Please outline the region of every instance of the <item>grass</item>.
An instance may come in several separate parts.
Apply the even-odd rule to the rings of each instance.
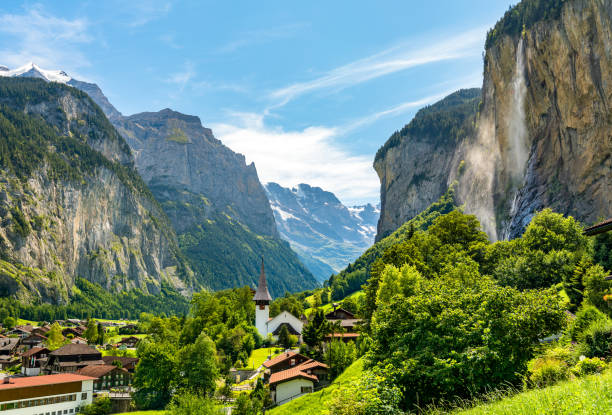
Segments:
[[[284,349],[275,347],[269,348],[261,348],[253,350],[247,364],[245,368],[252,369],[257,369],[268,359],[268,355],[274,357],[281,353]]]
[[[356,380],[362,375],[363,369],[363,359],[359,359],[350,366],[328,387],[316,392],[295,399],[285,404],[272,409],[266,412],[271,415],[309,415],[322,413],[322,410],[328,407],[334,390],[338,389],[341,384],[347,383]]]
[[[565,415],[583,414],[600,415],[611,413],[612,403],[612,369],[600,375],[592,375],[580,379],[563,382],[547,388],[531,390],[512,395],[507,393],[499,392],[489,396],[490,402],[484,402],[470,409],[460,409],[449,412],[455,415],[508,415],[512,414]],[[428,414],[449,414],[444,411],[431,410]]]
[[[116,415],[165,415],[167,412],[164,410],[151,410],[147,411],[143,411],[127,412]]]
[[[124,334],[122,335],[119,334],[108,337],[105,338],[106,342],[109,343],[114,344],[122,340],[123,338],[132,337],[132,336],[140,339],[144,338],[148,335],[144,334]]]
[[[128,357],[138,357],[137,355],[137,351],[134,349],[127,349],[124,351],[120,350],[100,350],[102,356],[115,356],[120,355],[120,356],[125,352],[125,356]]]
[[[311,316],[309,315],[316,309],[312,306],[314,301],[314,296],[309,296],[304,299],[311,304],[311,308],[306,309],[304,312],[307,317]],[[340,304],[342,300],[337,301],[333,301],[324,305],[320,307],[325,313],[331,312],[333,309],[333,304],[336,303]],[[361,290],[348,295],[346,298],[351,298],[355,299],[366,294]]]

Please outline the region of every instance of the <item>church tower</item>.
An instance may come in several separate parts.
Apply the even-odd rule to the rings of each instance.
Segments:
[[[258,286],[253,299],[256,306],[256,327],[260,335],[264,338],[267,336],[268,332],[267,325],[269,317],[269,306],[272,300],[272,299],[268,290],[265,274],[263,257],[262,256],[261,269]]]

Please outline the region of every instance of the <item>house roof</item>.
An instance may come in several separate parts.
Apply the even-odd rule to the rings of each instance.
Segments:
[[[252,301],[266,301],[271,302],[272,298],[268,290],[266,278],[265,273],[264,262],[262,257],[261,269],[258,286]]]
[[[111,366],[114,361],[118,361],[123,365],[121,366],[125,367],[131,364],[135,364],[139,362],[139,358],[133,357],[111,356],[103,356],[102,359],[105,363],[106,364]]]
[[[50,353],[53,356],[81,355],[90,355],[94,354],[101,355],[101,353],[96,349],[84,344],[67,344],[54,351]]]
[[[64,373],[66,374],[45,375],[41,376],[23,377],[13,377],[8,384],[0,382],[0,390],[23,388],[37,386],[83,381],[90,380],[95,380],[94,378],[86,376]]]
[[[111,372],[115,370],[120,370],[124,372],[128,371],[124,369],[120,369],[116,366],[103,364],[104,365],[89,365],[82,368],[77,371],[77,374],[85,376],[89,376],[95,378],[99,378],[106,375]]]
[[[349,316],[353,318],[354,318],[354,314],[351,312],[342,308],[336,308],[336,309],[330,312],[325,315],[326,319],[338,319],[335,315],[336,312],[341,312],[345,313]]]
[[[311,359],[307,361],[302,363],[295,367],[296,369],[305,370],[311,369],[317,367],[319,367],[327,369],[330,368],[325,364],[321,362],[317,361],[313,359]]]
[[[47,337],[43,335],[34,333],[30,335],[21,341],[25,342],[31,340],[37,339],[41,341],[46,340],[47,340]]]
[[[77,361],[62,361],[57,364],[61,367],[68,367],[81,366],[81,367],[88,366],[99,365],[103,365],[106,363],[101,359],[97,360]]]
[[[46,351],[49,352],[49,349],[42,347],[33,347],[33,348],[21,354],[22,357],[29,357],[34,355],[40,352]]]
[[[592,226],[587,228],[584,230],[584,234],[588,236],[591,236],[606,232],[612,230],[612,218],[611,218]]]
[[[140,339],[136,337],[132,336],[128,336],[130,337],[125,337],[121,339],[118,343],[121,343],[136,342],[140,341]]]
[[[0,350],[13,350],[18,344],[20,339],[8,337],[2,340],[2,344],[0,344]]]
[[[288,359],[297,357],[301,357],[305,359],[305,360],[309,360],[306,357],[296,352],[292,351],[288,351],[281,354],[271,359],[264,362],[263,366],[267,368],[270,368],[287,360]]]
[[[317,376],[308,374],[299,368],[292,368],[286,370],[275,373],[271,375],[269,380],[269,384],[273,384],[280,383],[294,379],[298,378],[302,378],[310,380],[317,383],[318,379]]]

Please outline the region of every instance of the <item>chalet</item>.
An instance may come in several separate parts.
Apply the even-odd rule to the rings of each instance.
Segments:
[[[288,369],[273,373],[269,378],[269,384],[271,396],[276,405],[280,405],[307,393],[311,393],[316,389],[329,383],[327,375],[328,366],[312,359],[308,359],[307,361]]]
[[[139,338],[132,336],[128,337],[126,337],[121,339],[117,344],[119,346],[124,346],[128,348],[135,348],[140,340]]]
[[[72,374],[57,374],[44,376],[4,378],[0,380],[0,414],[5,415],[58,414],[76,414],[81,407],[92,403],[94,378]]]
[[[588,236],[593,236],[610,231],[612,231],[612,218],[611,218],[585,229],[584,234]]]
[[[85,331],[79,326],[75,327],[70,327],[64,328],[62,331],[62,335],[63,333],[64,337],[68,337],[72,334],[72,337],[78,337],[82,336]]]
[[[43,367],[46,366],[50,350],[44,347],[34,347],[29,350],[25,352],[21,355],[21,373],[27,376],[36,376],[40,374]]]
[[[88,344],[87,340],[81,337],[75,337],[69,341],[71,342],[69,343],[74,344]]]
[[[14,355],[17,351],[19,345],[20,339],[13,337],[5,337],[0,339],[0,358],[6,358]]]
[[[44,370],[48,373],[55,373],[74,372],[86,366],[93,365],[103,365],[104,363],[100,352],[94,348],[83,344],[67,344],[49,354],[49,358],[46,366]]]
[[[332,324],[340,328],[340,333],[334,333],[327,336],[328,339],[337,338],[341,339],[344,341],[354,340],[359,337],[359,333],[357,331],[358,326],[362,323],[362,319],[357,319],[354,314],[347,310],[334,307],[334,310],[326,314],[325,318]],[[341,336],[337,336],[337,334],[344,334]]]
[[[114,365],[93,365],[84,367],[78,370],[77,374],[90,377],[95,378],[93,391],[97,392],[110,390],[110,388],[124,388],[129,386],[131,382],[131,374],[126,369],[118,367]]]
[[[285,370],[293,368],[311,359],[298,353],[294,351],[287,351],[263,363],[264,368],[271,374]]]
[[[35,334],[39,335],[44,336],[46,337],[48,332],[50,331],[50,327],[46,325],[44,326],[34,328],[31,332],[31,334]]]
[[[30,335],[34,327],[30,325],[20,325],[22,326],[17,326],[10,330],[5,334],[9,335],[15,335],[24,338]]]
[[[256,327],[260,335],[265,338],[270,334],[277,337],[283,326],[287,327],[292,334],[300,336],[303,328],[304,323],[298,318],[287,311],[282,312],[273,318],[269,318],[269,306],[272,301],[272,298],[269,292],[266,279],[263,258],[262,258],[260,275],[257,289],[253,297],[256,307]]]
[[[22,339],[21,341],[21,345],[23,345],[26,350],[33,349],[31,348],[37,347],[41,347],[43,344],[47,339],[48,338],[42,335],[33,333],[28,336]]]
[[[134,357],[110,356],[103,356],[102,359],[106,365],[112,365],[116,362],[120,363],[122,368],[126,369],[130,373],[135,373],[135,368],[139,361],[139,359]]]

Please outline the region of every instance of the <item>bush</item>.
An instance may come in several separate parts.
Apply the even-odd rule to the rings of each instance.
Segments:
[[[568,328],[568,334],[572,341],[581,341],[584,333],[595,321],[606,321],[607,317],[595,307],[591,305],[584,305],[576,314],[576,318],[571,322]]]
[[[585,356],[590,357],[608,357],[612,350],[612,321],[608,320],[603,321],[594,321],[584,333],[584,334],[580,349]]]
[[[189,393],[180,393],[182,394],[175,395],[167,409],[169,415],[210,415],[218,413],[215,409],[213,402],[209,399],[200,395]]]
[[[110,399],[107,395],[103,395],[95,400],[92,404],[86,405],[81,411],[82,414],[87,415],[106,415],[112,413],[112,404]]]
[[[570,375],[570,370],[566,362],[559,359],[545,356],[532,359],[528,365],[528,382],[529,386],[540,388],[550,386],[560,381],[569,379]]]
[[[579,361],[572,369],[573,374],[579,377],[603,372],[607,366],[604,361],[598,358],[584,358]]]
[[[401,393],[398,387],[387,384],[382,377],[376,376],[369,372],[365,372],[361,378],[341,387],[333,392],[332,399],[329,408],[329,415],[348,415],[401,414],[399,407],[401,399]]]

